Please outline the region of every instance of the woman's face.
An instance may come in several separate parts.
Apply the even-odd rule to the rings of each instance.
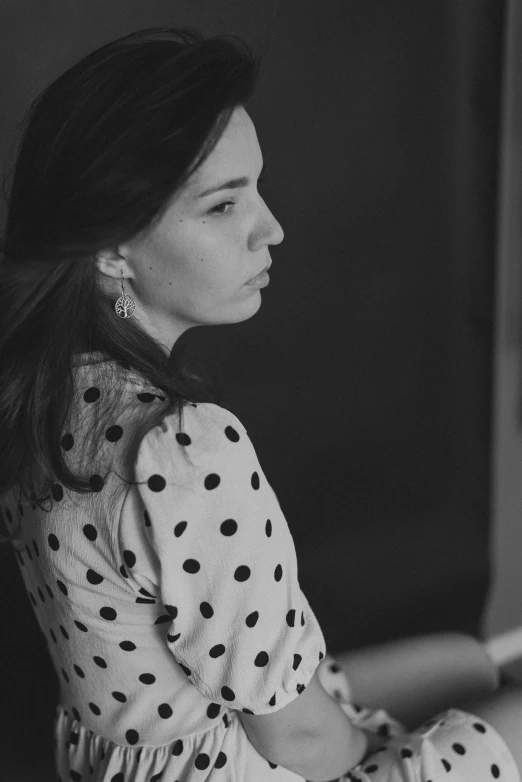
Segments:
[[[228,324],[246,320],[256,313],[261,303],[261,289],[244,285],[271,262],[269,246],[283,241],[283,230],[256,189],[263,163],[262,154],[253,123],[244,108],[238,107],[234,111],[223,134],[209,156],[177,194],[159,223],[149,232],[118,247],[117,252],[99,253],[97,264],[112,292],[121,295],[121,269],[125,277],[125,290],[136,302],[134,315],[150,333],[164,345],[168,353],[182,333],[192,326]],[[246,181],[239,187],[226,186],[211,194],[203,195],[205,191],[241,178]]]

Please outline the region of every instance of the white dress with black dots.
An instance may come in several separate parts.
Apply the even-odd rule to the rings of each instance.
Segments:
[[[317,667],[322,684],[355,723],[389,737],[385,746],[343,777],[366,782],[480,782],[493,779],[521,781],[506,744],[490,725],[466,713],[451,709],[411,734],[385,712],[353,706],[347,680],[326,650],[321,628],[299,585],[295,548],[283,511],[263,472],[244,426],[230,411],[211,403],[188,404],[184,411],[184,432],[179,431],[177,415],[166,416],[131,448],[132,434],[165,400],[160,391],[148,387],[142,378],[120,368],[106,387],[107,365],[80,364],[75,368],[76,402],[62,434],[62,447],[73,469],[81,463],[81,446],[89,436],[97,436],[96,458],[88,464],[92,493],[76,494],[55,483],[51,513],[11,496],[2,508],[8,528],[17,529],[13,544],[27,591],[61,683],[54,727],[57,779],[63,782],[297,782],[304,777],[264,759],[249,742],[237,713],[270,714],[294,700],[310,681]],[[115,389],[120,399],[111,424],[97,435],[94,412]],[[120,477],[139,482],[128,485]]]

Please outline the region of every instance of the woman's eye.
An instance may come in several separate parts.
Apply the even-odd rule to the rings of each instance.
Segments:
[[[213,214],[220,215],[228,214],[230,210],[225,211],[224,208],[228,206],[233,206],[235,202],[233,201],[228,201],[221,203],[209,210],[209,214]]]
[[[229,214],[231,210],[225,208],[227,207],[236,205],[234,201],[227,201],[219,204],[209,210],[209,214],[222,215]],[[264,181],[267,175],[263,175],[257,180],[258,184]]]

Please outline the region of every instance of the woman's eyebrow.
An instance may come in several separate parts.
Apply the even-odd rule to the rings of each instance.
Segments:
[[[196,198],[201,198],[215,193],[221,190],[239,188],[247,186],[251,183],[249,177],[240,177],[238,178],[232,179],[208,189],[200,193]],[[265,167],[264,162],[259,177],[263,175]]]

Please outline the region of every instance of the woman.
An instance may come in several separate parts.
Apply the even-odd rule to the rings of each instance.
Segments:
[[[253,123],[245,109],[256,82],[260,62],[233,36],[205,39],[193,29],[140,31],[103,46],[73,66],[45,90],[32,105],[18,155],[9,204],[2,269],[0,363],[4,384],[0,396],[0,445],[4,458],[0,492],[4,517],[26,587],[61,683],[55,723],[56,766],[61,781],[138,782],[241,779],[249,782],[338,779],[380,780],[491,779],[519,780],[521,730],[513,716],[521,703],[518,689],[475,703],[470,711],[451,708],[412,732],[381,708],[352,704],[357,687],[357,654],[343,661],[349,678],[327,653],[320,626],[299,586],[295,550],[284,516],[241,421],[220,405],[219,393],[182,364],[178,339],[189,327],[246,321],[258,311],[271,262],[269,247],[283,241],[283,230],[256,189],[264,163]],[[482,659],[484,688],[493,668]]]

